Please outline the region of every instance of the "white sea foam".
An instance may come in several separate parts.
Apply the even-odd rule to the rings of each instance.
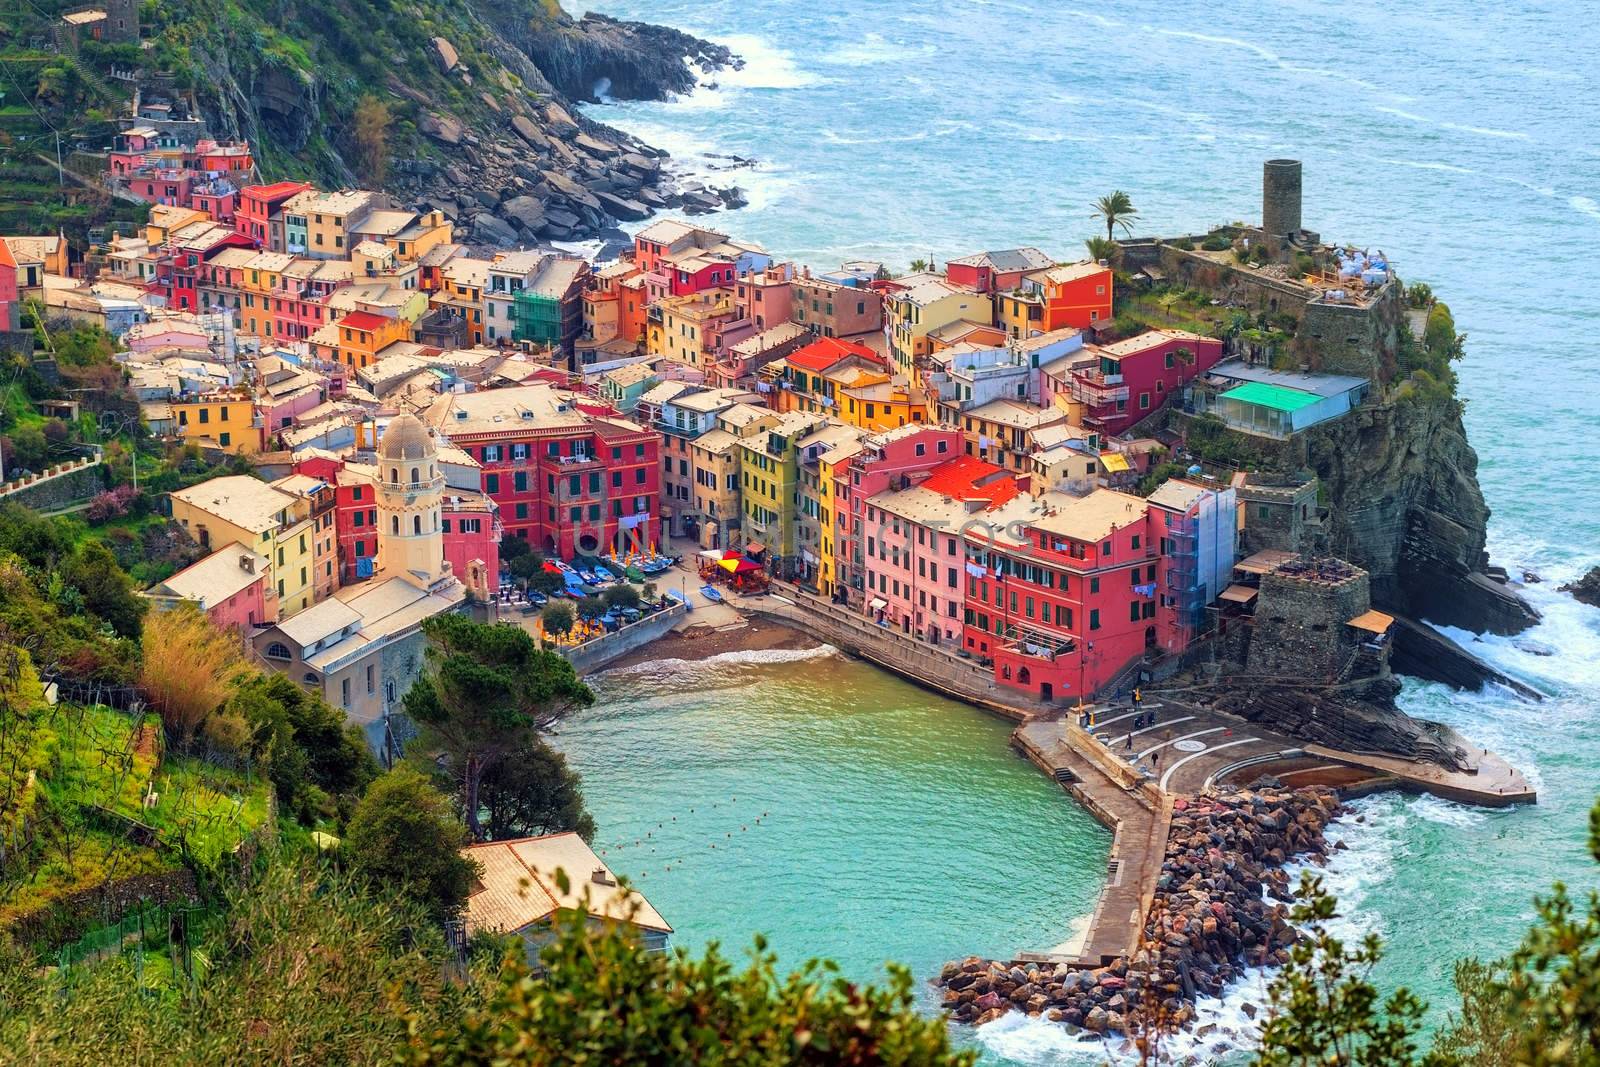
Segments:
[[[668,657],[605,670],[596,677],[600,679],[612,679],[631,674],[670,675],[679,676],[689,673],[714,672],[729,668],[795,663],[829,658],[839,655],[838,648],[825,644],[805,649],[758,649],[729,651],[701,659],[691,659]]]
[[[1584,214],[1600,221],[1600,204],[1588,196],[1574,196],[1568,199],[1569,205]]]
[[[819,56],[818,61],[827,65],[853,66],[879,65],[929,57],[936,54],[937,48],[931,43],[912,45],[890,41],[875,32],[870,32],[844,46]]]
[[[818,75],[799,67],[790,53],[773,45],[762,37],[750,34],[711,36],[713,42],[726,46],[745,62],[741,70],[726,69],[713,72],[712,76],[719,84],[746,89],[796,89],[820,84],[825,80]]]
[[[1406,110],[1387,106],[1375,106],[1374,110],[1420,124],[1433,126],[1443,129],[1502,139],[1527,140],[1531,139],[1529,133],[1432,119]]]
[[[1286,869],[1294,886],[1304,870],[1322,878],[1325,889],[1339,899],[1339,915],[1329,926],[1330,932],[1348,942],[1377,929],[1378,917],[1364,908],[1370,891],[1393,876],[1395,859],[1402,853],[1404,832],[1412,817],[1435,818],[1443,808],[1427,803],[1431,798],[1404,798],[1392,793],[1351,801],[1348,813],[1327,826],[1326,836],[1331,845],[1343,842],[1345,849],[1333,849],[1325,866],[1293,862]],[[1192,1029],[1164,1038],[1161,1049],[1164,1062],[1207,1062],[1256,1046],[1273,971],[1258,967],[1249,969],[1218,997],[1201,997],[1195,1005],[1196,1015]],[[976,1031],[978,1042],[990,1053],[1027,1065],[1133,1063],[1137,1058],[1125,1040],[1070,1033],[1061,1025],[1012,1011]]]
[[[1408,805],[1410,814],[1427,821],[1457,828],[1469,828],[1483,824],[1487,817],[1484,811],[1446,800],[1429,794],[1425,794],[1411,799]]]

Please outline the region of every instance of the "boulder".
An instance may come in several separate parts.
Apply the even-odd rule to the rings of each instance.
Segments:
[[[643,178],[652,177],[659,173],[660,163],[658,159],[636,153],[626,153],[618,160],[622,167]]]
[[[512,247],[518,242],[517,231],[509,224],[487,213],[479,215],[473,222],[473,233],[476,240],[487,245],[499,247]]]
[[[574,146],[588,155],[603,159],[608,159],[618,155],[621,151],[616,145],[586,133],[580,133],[571,141]]]
[[[1085,1016],[1082,1023],[1084,1028],[1096,1033],[1102,1033],[1106,1031],[1110,1017],[1106,1009],[1100,1006],[1095,1006]]]
[[[548,140],[531,119],[524,115],[519,114],[512,117],[511,126],[518,135],[531,146],[537,148],[548,148]]]
[[[418,122],[418,128],[425,134],[445,145],[453,147],[461,144],[466,135],[466,128],[460,120],[452,116],[429,111],[424,112]]]
[[[537,231],[545,222],[545,211],[543,202],[531,196],[524,195],[511,198],[500,205],[500,215],[524,231]]]
[[[570,139],[579,135],[580,129],[578,124],[562,106],[553,102],[544,104],[543,108],[547,127],[557,136],[564,139]]]
[[[544,178],[554,193],[576,204],[596,210],[600,210],[600,203],[587,189],[569,177],[557,171],[544,172]]]
[[[459,65],[459,57],[457,51],[451,43],[442,36],[431,37],[429,44],[436,63],[443,73],[449,73]]]

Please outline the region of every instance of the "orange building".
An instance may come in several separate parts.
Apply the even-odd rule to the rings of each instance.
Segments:
[[[995,293],[996,320],[1009,338],[1021,338],[1066,328],[1084,329],[1113,317],[1113,273],[1109,267],[1087,261],[1056,266],[1024,276],[1014,289]]]
[[[394,341],[409,340],[409,327],[403,319],[388,317],[360,310],[350,312],[335,322],[324,327],[311,336],[311,343],[320,358],[356,369],[364,368],[377,361],[377,353]]]

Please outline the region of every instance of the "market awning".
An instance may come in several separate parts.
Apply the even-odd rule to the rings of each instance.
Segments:
[[[1256,588],[1239,584],[1230,586],[1219,595],[1218,600],[1243,605],[1249,604],[1257,598],[1259,590]]]
[[[756,541],[752,541],[746,545],[746,553],[752,556],[759,555],[766,551],[766,547],[763,543]]]
[[[881,598],[875,598],[869,602],[869,608],[872,610],[881,610],[887,607],[887,601]]]
[[[1368,632],[1379,635],[1386,634],[1395,621],[1393,617],[1377,610],[1370,610],[1348,621],[1347,625]]]

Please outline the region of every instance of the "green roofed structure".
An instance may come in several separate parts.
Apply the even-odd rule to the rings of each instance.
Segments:
[[[1281,439],[1347,413],[1362,402],[1370,386],[1363,378],[1307,372],[1279,371],[1233,361],[1215,366],[1207,377],[1207,389],[1191,391],[1186,409],[1216,415],[1231,428],[1256,435]]]
[[[1217,396],[1215,413],[1232,427],[1254,433],[1275,437],[1285,437],[1347,410],[1348,404],[1335,404],[1334,400],[1292,388],[1251,381]]]

